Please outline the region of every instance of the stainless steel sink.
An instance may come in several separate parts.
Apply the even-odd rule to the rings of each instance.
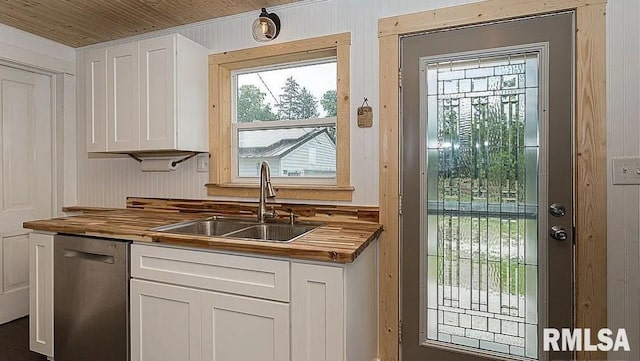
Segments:
[[[228,238],[274,242],[290,242],[318,227],[321,223],[304,223],[291,225],[287,223],[259,223],[251,220],[213,217],[208,219],[180,223],[154,228],[153,231],[181,234],[214,237],[214,236]]]
[[[185,222],[155,228],[151,230],[162,232],[185,234],[204,236],[220,236],[249,227],[256,223],[248,220],[216,218],[208,218],[210,219]]]
[[[314,229],[319,225],[294,225],[286,224],[266,223],[256,225],[226,235],[226,237],[268,241],[277,242],[290,242]]]

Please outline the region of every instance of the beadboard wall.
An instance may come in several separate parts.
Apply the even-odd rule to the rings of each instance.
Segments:
[[[610,170],[609,174],[608,201],[608,294],[609,326],[614,329],[626,327],[632,351],[609,354],[609,360],[640,360],[640,186],[612,186]],[[609,0],[607,12],[608,20],[608,141],[608,158],[622,156],[640,156],[640,22],[640,2],[636,0]]]
[[[325,0],[321,1],[305,1],[268,9],[278,13],[284,26],[276,42],[282,42],[343,32],[351,32],[352,45],[351,50],[351,183],[355,188],[352,204],[361,205],[378,205],[378,51],[377,20],[382,17],[472,2],[468,0]],[[118,159],[90,158],[85,151],[85,124],[83,67],[86,48],[77,51],[78,77],[77,115],[78,119],[78,204],[90,206],[124,207],[126,196],[158,197],[207,198],[204,185],[208,180],[208,173],[196,173],[195,159],[180,165],[176,171],[169,173],[142,173],[137,162],[131,159],[122,158]],[[129,41],[178,32],[211,49],[215,53],[257,46],[250,33],[250,26],[259,12],[253,12],[129,38],[123,41]],[[374,109],[374,127],[361,129],[356,126],[355,110],[366,96]],[[99,45],[121,43],[121,40]]]

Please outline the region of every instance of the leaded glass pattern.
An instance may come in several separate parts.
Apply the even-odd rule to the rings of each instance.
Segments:
[[[426,112],[426,183],[425,220],[427,289],[426,293],[427,339],[503,354],[538,359],[538,163],[539,139],[538,135],[539,55],[534,52],[456,61],[425,62],[426,92],[424,108]]]

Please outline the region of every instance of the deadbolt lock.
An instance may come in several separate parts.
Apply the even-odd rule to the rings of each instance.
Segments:
[[[559,226],[552,226],[550,230],[550,236],[554,239],[560,241],[564,241],[568,239],[568,235],[566,230],[563,228]]]

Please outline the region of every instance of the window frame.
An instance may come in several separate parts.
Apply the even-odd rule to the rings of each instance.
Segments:
[[[336,177],[332,184],[304,181],[293,183],[274,184],[279,198],[290,199],[351,201],[354,188],[350,184],[350,51],[351,37],[350,33],[337,34],[209,55],[209,148],[210,152],[209,181],[206,185],[208,196],[216,196],[254,198],[259,194],[259,185],[251,182],[243,182],[233,174],[233,141],[232,122],[233,84],[232,73],[255,68],[274,66],[290,63],[335,58],[337,65],[336,83],[337,99],[336,134]]]

